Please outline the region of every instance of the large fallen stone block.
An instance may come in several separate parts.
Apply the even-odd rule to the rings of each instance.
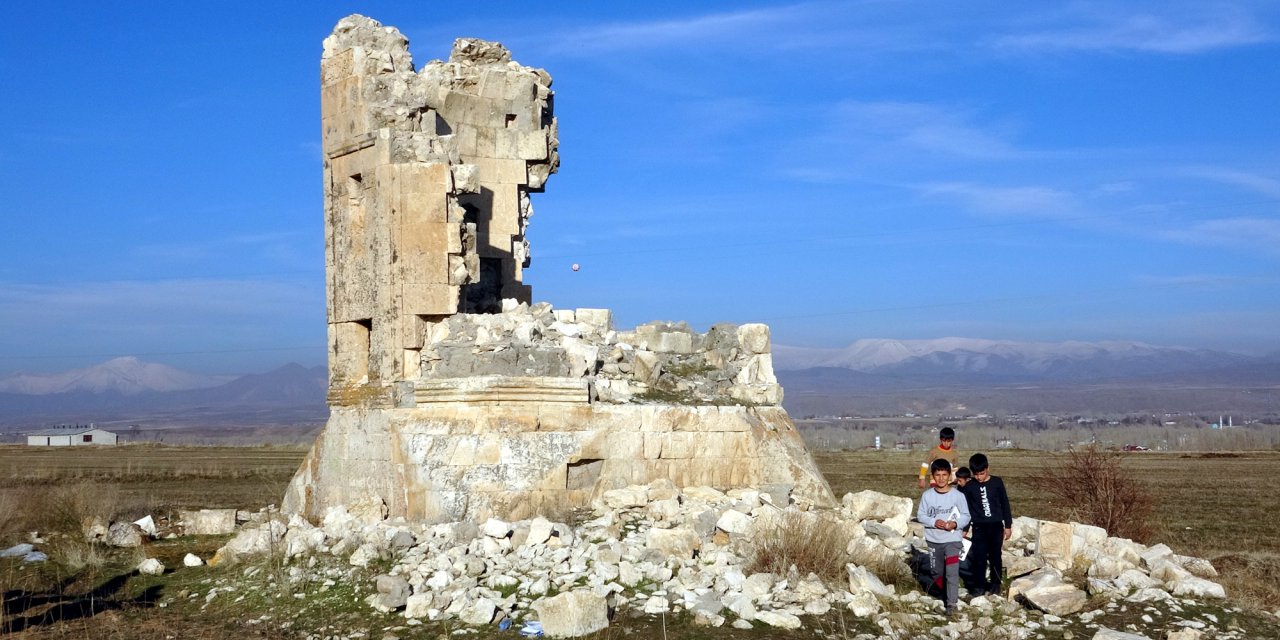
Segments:
[[[594,633],[609,626],[607,605],[605,598],[590,591],[582,590],[575,590],[535,601],[532,606],[541,622],[543,632],[550,637],[578,637]]]
[[[1074,529],[1073,524],[1041,520],[1038,524],[1038,532],[1036,540],[1036,553],[1043,558],[1046,563],[1062,571],[1070,569],[1073,565],[1074,556],[1073,551]]]
[[[912,517],[913,504],[912,499],[888,495],[870,490],[865,490],[855,493],[845,494],[841,500],[841,508],[845,516],[853,520],[885,520],[902,517],[908,519]]]
[[[137,547],[142,545],[142,533],[136,524],[129,522],[116,522],[111,525],[103,539],[107,545],[119,547]]]
[[[1207,597],[1222,599],[1226,598],[1225,589],[1221,584],[1197,577],[1190,576],[1181,579],[1169,585],[1171,593],[1177,596],[1203,598]]]
[[[846,566],[849,584],[849,590],[852,594],[869,593],[876,596],[889,598],[895,594],[894,589],[886,585],[875,575],[869,571],[866,567],[854,564],[850,564]]]
[[[179,511],[178,521],[186,535],[222,535],[234,533],[236,525],[236,509],[203,509],[193,511],[185,510]]]
[[[1009,600],[1024,600],[1028,605],[1051,614],[1061,616],[1072,614],[1082,610],[1088,599],[1085,592],[1064,581],[1060,572],[1050,567],[1045,568],[1012,581],[1009,588]]]
[[[678,527],[670,529],[662,529],[654,528],[649,531],[646,547],[655,550],[668,557],[683,559],[693,558],[693,554],[701,545],[701,540],[697,533],[687,527]]]

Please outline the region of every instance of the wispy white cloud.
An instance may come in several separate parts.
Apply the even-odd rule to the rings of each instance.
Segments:
[[[878,138],[878,142],[927,154],[939,154],[960,159],[1006,159],[1018,156],[1021,152],[991,127],[981,127],[972,123],[972,115],[962,110],[933,104],[910,102],[869,102],[847,101],[836,106],[834,116],[848,132],[856,131],[861,135]]]
[[[788,178],[813,183],[832,183],[862,181],[897,183],[917,182],[922,174],[939,174],[975,162],[1004,162],[1023,159],[1048,157],[1054,154],[1021,148],[1013,141],[1015,128],[1010,124],[979,122],[979,113],[967,108],[919,102],[843,100],[837,103],[812,109],[813,115],[800,118],[815,123],[810,132],[792,137],[784,155],[784,165],[777,170]]]
[[[1138,187],[1137,183],[1130,181],[1119,181],[1117,182],[1110,182],[1099,185],[1093,190],[1095,194],[1102,195],[1112,195],[1134,192]]]
[[[560,45],[559,49],[566,52],[597,53],[625,50],[697,46],[701,47],[730,40],[739,40],[752,36],[765,36],[781,25],[795,23],[810,15],[812,11],[811,5],[802,5],[742,10],[659,20],[608,23],[584,26],[557,33],[555,39]]]
[[[1081,210],[1075,194],[1056,188],[1040,185],[1001,187],[959,182],[925,184],[918,189],[926,197],[942,197],[954,200],[971,212],[987,216],[1055,218],[1080,215]]]
[[[1280,179],[1266,175],[1230,168],[1199,165],[1186,167],[1175,173],[1238,187],[1264,196],[1280,198]]]
[[[1187,274],[1165,275],[1139,274],[1134,276],[1134,281],[1140,285],[1163,286],[1223,287],[1244,284],[1254,284],[1260,282],[1259,278],[1250,276],[1214,274]],[[1274,283],[1277,279],[1270,279]]]
[[[1276,34],[1242,6],[1235,6],[1222,3],[1198,3],[1181,8],[1162,6],[1146,11],[1127,11],[1119,5],[1082,3],[1066,14],[1048,17],[1049,24],[1024,32],[1000,35],[989,40],[988,45],[999,50],[1027,51],[1126,52],[1165,54],[1193,54],[1227,48],[1253,45],[1273,41]]]
[[[970,23],[971,19],[923,20],[918,12],[904,10],[895,3],[836,0],[792,3],[787,5],[696,14],[652,20],[617,21],[576,25],[547,31],[535,37],[515,37],[507,40],[519,49],[542,49],[564,55],[579,56],[609,53],[653,51],[722,53],[727,50],[763,53],[809,51],[835,52],[849,58],[893,52],[941,50],[955,46],[956,39],[943,33]]]
[[[217,324],[233,317],[246,321],[256,318],[265,321],[278,315],[293,316],[306,309],[313,310],[324,303],[320,283],[261,279],[167,279],[153,281],[133,280],[44,284],[0,283],[0,325],[12,327],[37,326],[50,321],[68,322],[83,327],[120,327],[140,331],[148,327],[157,328],[172,324],[201,323]]]
[[[264,269],[271,270],[282,267],[289,270],[316,268],[318,256],[306,248],[314,242],[313,234],[300,231],[277,231],[239,234],[223,237],[197,238],[189,240],[141,244],[129,250],[130,255],[138,259],[186,265],[217,260],[234,260],[239,264],[246,264],[262,260],[268,262]]]
[[[115,281],[38,284],[0,282],[0,325],[7,329],[0,333],[0,368],[55,367],[69,361],[92,361],[115,355],[162,354],[188,354],[183,366],[200,367],[219,357],[208,355],[230,350],[240,355],[224,357],[222,365],[233,371],[245,366],[246,359],[255,361],[252,367],[273,366],[282,355],[275,351],[282,347],[323,344],[324,298],[322,285],[317,281],[294,282],[263,279],[176,279],[152,281]],[[262,351],[261,357],[243,353]]]
[[[1200,221],[1185,228],[1166,230],[1158,234],[1161,239],[1194,245],[1238,249],[1256,250],[1272,254],[1280,254],[1280,219],[1257,217],[1233,217]]]

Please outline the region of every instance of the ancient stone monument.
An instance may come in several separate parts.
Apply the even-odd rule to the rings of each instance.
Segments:
[[[402,34],[360,15],[340,21],[324,45],[321,69],[331,418],[286,492],[284,510],[317,518],[338,504],[370,520],[400,515],[415,520],[518,518],[587,504],[605,491],[667,479],[676,486],[758,487],[779,499],[834,505],[831,493],[781,404],[782,392],[773,375],[769,331],[765,325],[716,325],[703,335],[680,323],[651,323],[629,331],[614,331],[609,310],[556,310],[546,303],[531,304],[531,288],[522,281],[530,257],[524,234],[531,212],[530,195],[540,191],[559,164],[551,78],[546,72],[517,64],[502,45],[473,39],[456,40],[450,58],[415,70]]]

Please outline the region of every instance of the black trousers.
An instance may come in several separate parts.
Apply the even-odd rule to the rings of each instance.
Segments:
[[[1002,549],[1004,528],[1001,522],[993,523],[973,523],[971,530],[971,547],[968,556],[972,573],[977,587],[986,591],[999,591],[1002,586]]]

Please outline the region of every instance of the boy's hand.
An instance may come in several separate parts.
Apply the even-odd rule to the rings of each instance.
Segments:
[[[940,519],[936,519],[934,525],[936,529],[944,530],[948,530],[947,526],[948,524],[947,522]]]
[[[924,490],[926,486],[925,480],[923,477],[919,479],[918,484],[920,490]]]
[[[1012,532],[1011,528],[1006,527],[1003,531],[1003,539],[1008,541],[1011,537]]]

